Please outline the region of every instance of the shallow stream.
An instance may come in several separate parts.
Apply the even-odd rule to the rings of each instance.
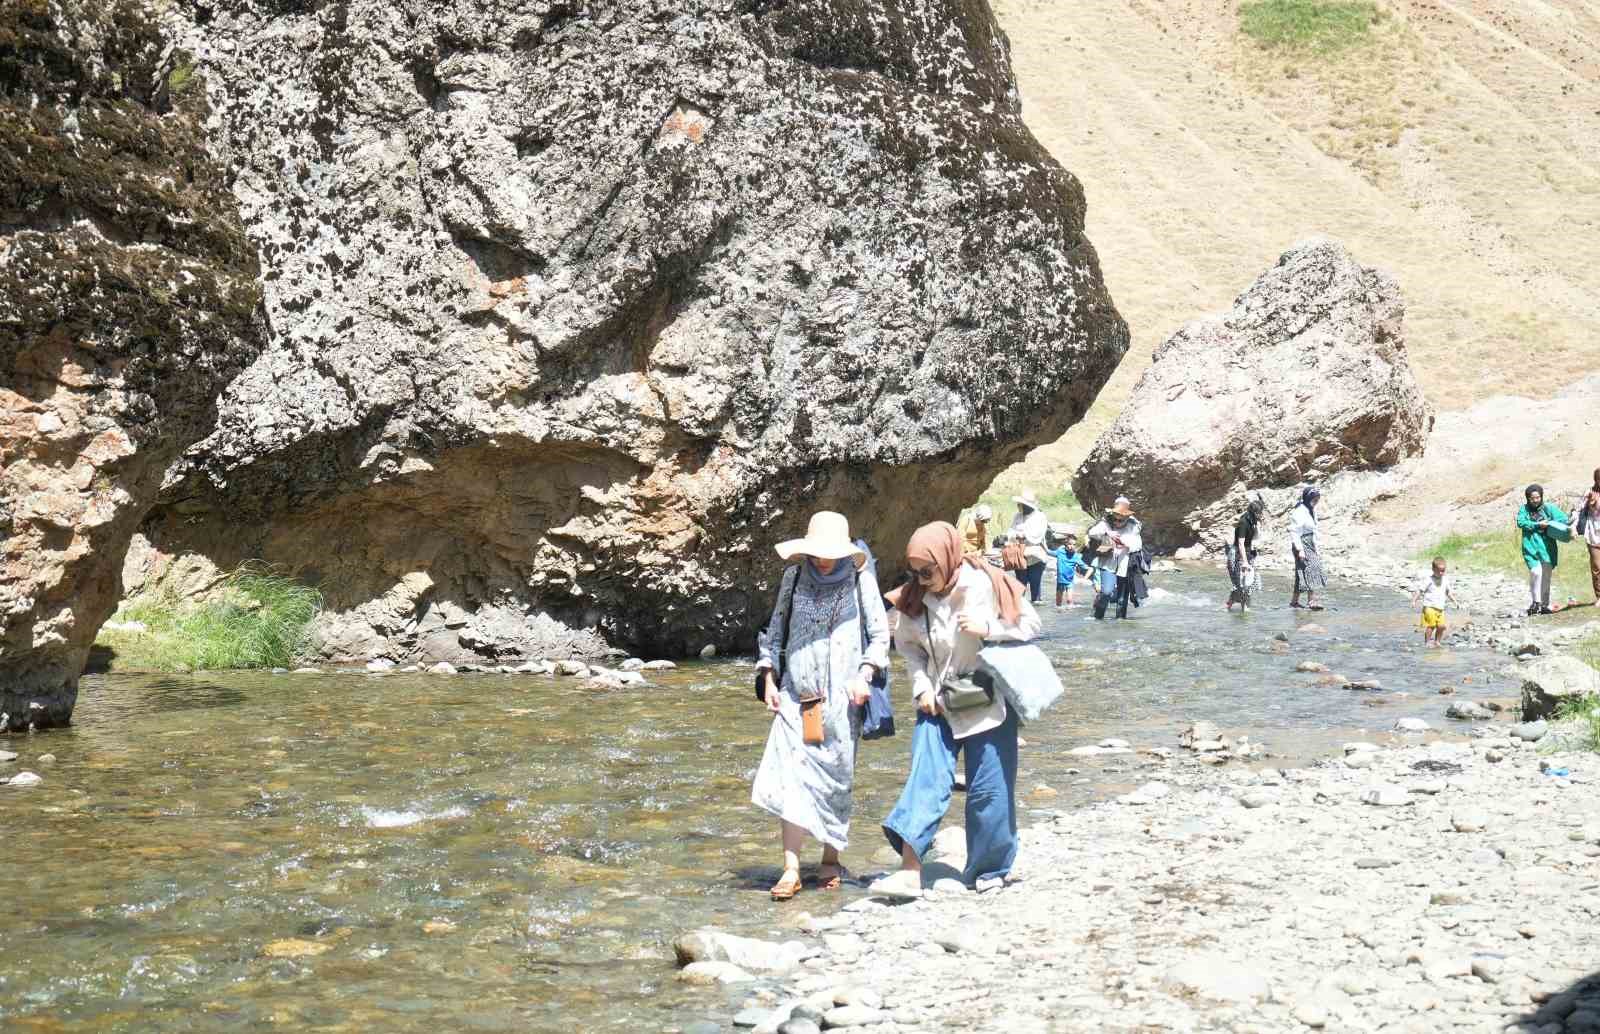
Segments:
[[[87,676],[72,728],[0,743],[22,757],[0,771],[36,770],[44,784],[1,791],[0,1027],[23,1030],[204,1031],[277,1028],[364,1031],[660,1030],[728,1016],[739,993],[687,988],[673,980],[670,943],[678,932],[708,923],[765,935],[790,911],[827,911],[861,892],[806,893],[787,907],[770,903],[764,891],[777,876],[775,824],[747,804],[768,721],[750,692],[750,659],[701,662],[654,676],[650,688],[597,693],[572,680],[525,676],[305,675]],[[1261,610],[1246,616],[1224,614],[1225,576],[1198,566],[1154,579],[1164,594],[1124,623],[1092,623],[1084,610],[1044,610],[1045,641],[1069,687],[1065,703],[1023,732],[1022,807],[1058,808],[1130,788],[1148,779],[1147,758],[1070,758],[1067,749],[1109,736],[1169,748],[1188,721],[1205,718],[1264,743],[1278,765],[1313,757],[1353,737],[1378,738],[1409,714],[1443,727],[1441,685],[1469,699],[1512,694],[1497,658],[1479,651],[1422,649],[1409,601],[1387,590],[1337,590],[1326,613],[1288,610],[1285,587],[1270,580]],[[907,737],[862,745],[849,868],[868,872],[907,761]],[[1316,659],[1348,677],[1381,679],[1383,693],[1351,692],[1292,670],[1298,660]],[[904,679],[896,679],[897,717],[911,722]]]

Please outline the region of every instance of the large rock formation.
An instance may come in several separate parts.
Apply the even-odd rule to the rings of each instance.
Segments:
[[[1403,337],[1404,308],[1398,284],[1384,272],[1360,265],[1339,242],[1318,238],[1297,244],[1242,294],[1228,313],[1192,321],[1162,345],[1117,420],[1098,440],[1073,480],[1073,490],[1086,507],[1103,507],[1123,493],[1134,500],[1144,525],[1146,543],[1165,548],[1222,543],[1250,491],[1266,490],[1272,511],[1284,509],[1298,486],[1343,472],[1384,470],[1421,451],[1433,419],[1408,364]]]
[[[172,54],[147,14],[135,3],[8,3],[0,13],[0,731],[67,722],[89,646],[120,598],[120,571],[130,538],[157,497],[165,471],[183,448],[212,430],[219,391],[259,352],[257,266],[219,169],[206,158],[198,125],[205,104],[191,70]]]
[[[748,649],[779,569],[771,543],[799,532],[815,507],[842,509],[891,562],[918,521],[952,516],[1003,466],[1077,421],[1126,349],[1126,328],[1109,301],[1084,227],[1082,190],[1021,123],[1005,40],[982,0],[732,0],[687,6],[667,0],[356,0],[302,3],[222,0],[176,9],[216,113],[209,126],[260,252],[271,348],[226,394],[220,428],[193,452],[130,560],[129,578],[194,588],[246,558],[261,557],[320,587],[328,606],[319,631],[328,656],[442,657],[595,651],[604,640],[675,656],[711,644]]]

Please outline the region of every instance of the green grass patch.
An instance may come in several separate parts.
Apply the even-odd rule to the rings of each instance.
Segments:
[[[1522,559],[1520,534],[1514,527],[1501,531],[1449,535],[1414,557],[1423,570],[1434,555],[1443,556],[1452,574],[1499,574],[1520,584],[1527,584],[1528,570]],[[1588,601],[1591,589],[1587,556],[1582,543],[1560,543],[1551,595],[1552,604],[1571,600]]]
[[[208,599],[186,602],[167,592],[141,596],[124,602],[113,619],[113,626],[98,637],[96,646],[111,650],[115,669],[172,672],[289,667],[307,646],[310,625],[323,605],[320,593],[257,562],[240,566]],[[118,628],[133,623],[143,625],[143,630]]]
[[[1557,711],[1556,716],[1559,721],[1580,723],[1585,737],[1583,748],[1600,753],[1600,697],[1590,697],[1564,702]],[[1593,665],[1596,660],[1589,660]]]
[[[1384,15],[1371,0],[1250,0],[1239,8],[1240,32],[1266,47],[1301,52],[1328,54],[1336,53],[1363,42],[1370,36],[1372,28]]]
[[[174,97],[183,97],[195,83],[195,65],[191,62],[184,62],[175,67],[169,74],[167,82],[170,94]]]
[[[1063,487],[1052,492],[1038,492],[1038,503],[1052,522],[1064,522],[1074,526],[1081,537],[1096,520],[1083,510],[1071,490]],[[991,489],[980,498],[979,503],[990,505],[995,516],[990,526],[990,537],[1003,534],[1009,527],[1018,509],[1013,497],[1022,494],[1023,487],[997,487]]]

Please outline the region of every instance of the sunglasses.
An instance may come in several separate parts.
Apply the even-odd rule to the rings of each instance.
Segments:
[[[937,566],[929,566],[925,567],[915,567],[911,568],[911,573],[918,579],[922,581],[930,581],[937,575],[938,571]]]

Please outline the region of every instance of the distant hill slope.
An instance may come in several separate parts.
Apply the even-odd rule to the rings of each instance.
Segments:
[[[1392,270],[1406,291],[1411,359],[1430,402],[1447,413],[1505,393],[1545,398],[1600,366],[1600,0],[1417,0],[1384,3],[1366,42],[1328,58],[1268,51],[1238,32],[1237,4],[1206,0],[992,0],[1011,41],[1026,121],[1038,138],[1084,181],[1089,227],[1115,301],[1132,328],[1133,348],[1087,419],[1058,444],[1039,450],[1000,484],[1058,485],[1117,412],[1155,347],[1187,319],[1222,309],[1293,241],[1319,231],[1343,238],[1361,260]],[[1537,455],[1567,477],[1593,466],[1600,456],[1580,457],[1581,444],[1551,455],[1548,444]],[[1464,485],[1463,499],[1494,486]]]

